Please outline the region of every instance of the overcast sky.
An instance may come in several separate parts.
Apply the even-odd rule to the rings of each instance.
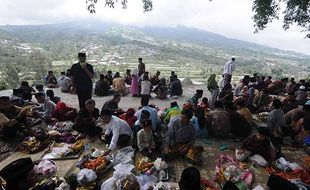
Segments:
[[[86,5],[85,0],[0,0],[0,25],[11,24],[23,25],[28,24],[47,24],[68,22],[82,19],[114,22],[139,26],[157,26],[174,27],[178,25],[183,25],[221,34],[229,38],[233,38],[257,43],[277,48],[295,51],[310,54],[310,39],[304,39],[305,33],[300,33],[301,28],[294,27],[286,31],[282,30],[282,20],[272,22],[265,30],[254,35],[254,31],[252,18],[253,14],[251,10],[253,0],[195,0],[191,1],[187,0],[153,0],[153,11],[147,13],[143,13],[142,0],[128,0],[128,8],[125,10],[121,9],[121,4],[117,4],[117,8],[111,9],[104,7],[104,0],[98,0],[96,14],[90,14],[86,9]]]

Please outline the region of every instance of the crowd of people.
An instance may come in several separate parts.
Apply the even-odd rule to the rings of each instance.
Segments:
[[[38,122],[43,122],[50,125],[63,121],[70,121],[74,123],[73,129],[80,133],[79,138],[85,138],[91,142],[99,139],[104,143],[109,145],[106,155],[117,149],[131,145],[144,155],[150,157],[160,156],[166,160],[172,160],[185,157],[195,164],[200,162],[201,147],[194,145],[197,138],[208,138],[233,139],[237,142],[241,142],[237,152],[237,160],[242,161],[250,155],[259,154],[265,162],[269,163],[283,156],[281,149],[284,138],[291,138],[293,147],[302,147],[306,153],[310,156],[310,102],[307,98],[310,87],[310,82],[303,80],[296,82],[294,78],[289,79],[274,80],[269,76],[245,75],[233,88],[231,81],[235,67],[235,57],[225,64],[222,79],[218,82],[214,73],[207,79],[207,89],[198,89],[195,94],[179,106],[180,102],[172,101],[166,109],[161,110],[149,103],[152,93],[155,93],[157,98],[166,99],[168,95],[172,97],[182,96],[183,91],[181,82],[174,71],[167,80],[157,71],[154,76],[149,76],[142,58],[138,58],[138,70],[132,73],[128,68],[123,78],[118,71],[113,76],[111,71],[100,75],[100,79],[95,84],[94,93],[98,96],[108,96],[112,94],[112,98],[103,104],[100,111],[97,107],[96,102],[92,99],[94,71],[92,65],[86,63],[86,53],[78,53],[79,62],[73,65],[66,73],[62,71],[58,81],[51,70],[45,78],[45,86],[50,89],[44,92],[43,85],[36,86],[36,90],[26,82],[22,82],[20,88],[13,90],[12,97],[0,96],[0,135],[1,141],[21,141],[32,133],[31,128]],[[179,184],[181,189],[200,189],[199,180],[185,181],[189,178],[201,177],[199,172],[195,167],[184,170]],[[79,101],[79,109],[68,107],[62,99],[54,95],[52,88],[59,88],[64,93],[76,93]],[[121,97],[130,93],[134,97],[141,97],[141,105],[137,105],[138,109],[134,108],[123,110],[119,105]],[[268,112],[265,126],[260,126],[253,120],[253,115]],[[211,93],[210,97],[203,96],[205,90]],[[229,189],[230,184],[226,184],[223,189]],[[5,174],[0,172],[1,177],[6,178]],[[36,98],[36,102],[32,102],[32,96]],[[97,123],[101,122],[102,126]]]

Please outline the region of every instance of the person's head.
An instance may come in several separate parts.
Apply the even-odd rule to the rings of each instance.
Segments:
[[[59,73],[62,75],[66,75],[66,73],[64,72]]]
[[[203,105],[204,104],[208,104],[208,102],[209,102],[207,97],[203,97],[202,100]]]
[[[178,79],[178,77],[175,73],[174,78],[174,79]]]
[[[130,69],[126,69],[126,74],[129,75],[130,75],[131,71]]]
[[[156,74],[156,76],[160,76],[160,71],[157,71]]]
[[[234,56],[233,58],[230,59],[234,62],[235,60]]]
[[[52,97],[54,97],[54,91],[52,90],[47,90],[46,93],[47,96],[51,98]]]
[[[112,71],[110,69],[108,72],[107,70],[107,75],[111,76],[112,75]]]
[[[30,157],[26,158],[23,158],[16,160],[12,162],[6,166],[0,171],[0,175],[6,182],[7,190],[17,190],[17,189],[21,190],[25,190],[30,188],[34,186],[36,182],[34,170],[34,165]]]
[[[48,75],[53,75],[53,71],[48,71]]]
[[[43,85],[36,85],[35,87],[37,91],[43,91]]]
[[[147,110],[142,110],[141,113],[141,120],[149,119],[150,117],[150,112]]]
[[[276,109],[280,109],[282,106],[282,102],[278,99],[274,99],[273,102],[273,104],[272,104],[275,110]]]
[[[214,103],[214,108],[222,108],[223,110],[223,102],[219,100],[216,100]]]
[[[175,72],[173,71],[171,71],[171,76],[174,76],[175,74]]]
[[[305,84],[305,80],[303,79],[302,78],[299,82],[300,86],[301,85]]]
[[[21,86],[29,86],[29,83],[26,81],[22,81],[21,84]]]
[[[85,101],[85,106],[88,112],[91,113],[95,110],[95,101],[93,99],[89,99]]]
[[[161,85],[162,84],[166,84],[166,80],[163,76],[160,80]]]
[[[199,98],[201,98],[203,94],[203,90],[196,90],[196,96]]]
[[[34,93],[35,98],[36,98],[38,103],[44,103],[45,101],[45,94],[43,92],[39,92],[35,94]]]
[[[113,94],[113,100],[114,102],[119,103],[121,99],[121,94],[117,93]]]
[[[6,109],[10,108],[11,104],[10,97],[6,96],[1,96],[0,99],[0,109],[3,110],[8,110]]]
[[[178,107],[178,105],[176,101],[172,102],[171,101],[170,106],[171,108],[176,107]]]
[[[263,141],[267,139],[268,139],[268,138],[270,134],[270,132],[268,128],[266,127],[260,127],[259,126],[258,131],[256,135],[257,140],[259,141]]]
[[[267,77],[269,81],[270,80],[273,78],[270,76]]]
[[[236,104],[239,110],[240,109],[242,108],[245,107],[245,100],[241,99],[238,99],[236,102]]]
[[[67,75],[71,75],[71,69],[67,69]]]
[[[102,118],[103,123],[107,124],[110,123],[112,116],[112,110],[108,109],[102,109],[100,115],[101,120]]]
[[[149,119],[145,119],[141,121],[141,125],[143,129],[147,132],[150,132],[152,128],[152,121]]]
[[[290,80],[290,82],[295,82],[295,78],[293,76]]]
[[[183,109],[181,113],[181,124],[183,125],[187,125],[189,124],[191,119],[193,115],[193,113],[191,109],[187,109],[185,110]]]
[[[120,73],[118,72],[116,72],[114,76],[114,78],[120,78]]]
[[[104,80],[105,78],[104,74],[100,74],[99,76],[100,80]]]
[[[138,60],[139,63],[142,63],[143,59],[142,61],[142,58],[139,57]]]
[[[145,72],[143,76],[143,80],[145,81],[148,81],[149,79],[148,72]]]
[[[143,96],[141,98],[141,105],[142,107],[147,106],[148,106],[149,102],[149,97]]]
[[[198,169],[194,167],[189,167],[185,169],[184,169],[181,175],[181,178],[178,184],[179,184],[180,190],[200,190],[201,187],[200,182],[200,173]]]
[[[78,53],[78,58],[79,62],[84,63],[86,62],[86,53]]]

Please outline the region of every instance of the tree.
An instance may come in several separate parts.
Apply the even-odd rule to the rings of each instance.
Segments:
[[[289,29],[292,25],[296,24],[302,28],[302,32],[306,32],[306,38],[310,38],[310,0],[254,0],[252,8],[254,15],[252,18],[254,22],[255,33],[262,30],[266,28],[268,23],[272,22],[275,19],[279,19],[279,15],[281,10],[281,5],[286,5],[286,9],[282,12],[284,16],[283,19],[283,29],[285,30]],[[123,8],[126,9],[127,7],[128,0],[105,0],[105,7],[113,8],[117,5],[115,4],[120,2]],[[152,11],[153,7],[153,0],[142,0],[143,4],[143,8],[144,12]],[[95,5],[99,0],[86,0],[87,8],[90,13],[95,13]]]

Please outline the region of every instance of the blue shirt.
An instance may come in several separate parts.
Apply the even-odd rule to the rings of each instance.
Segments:
[[[140,120],[141,118],[142,109],[143,110],[147,110],[150,114],[150,118],[152,122],[152,130],[155,130],[158,122],[158,118],[157,111],[156,109],[149,106],[145,106],[137,112],[137,119]]]

